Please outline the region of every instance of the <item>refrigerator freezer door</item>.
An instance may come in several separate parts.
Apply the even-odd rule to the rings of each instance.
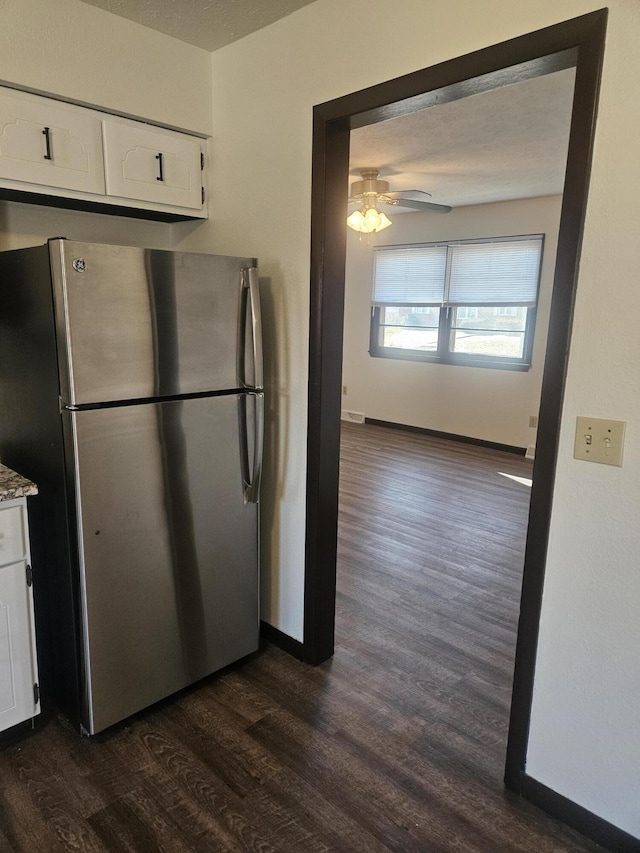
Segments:
[[[258,648],[258,507],[243,499],[242,458],[247,446],[238,422],[245,419],[245,394],[237,394],[64,413],[77,456],[76,480],[86,682],[83,723],[90,734],[101,730]]]
[[[250,259],[53,240],[49,242],[54,290],[62,401],[75,406],[105,402],[170,396],[250,387],[253,383],[254,346],[252,337],[251,304],[243,271],[255,263]]]

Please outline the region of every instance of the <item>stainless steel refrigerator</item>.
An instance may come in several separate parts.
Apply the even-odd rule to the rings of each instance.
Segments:
[[[39,484],[32,517],[38,653],[47,683],[43,689],[88,733],[92,735],[258,649],[258,505],[263,439],[261,324],[256,260],[74,242],[53,238],[45,246],[0,253],[0,459]]]

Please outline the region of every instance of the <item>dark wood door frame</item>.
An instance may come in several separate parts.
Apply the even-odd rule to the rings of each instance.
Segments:
[[[333,655],[334,641],[343,317],[346,244],[345,224],[350,130],[434,104],[569,66],[576,66],[575,91],[540,411],[539,426],[524,570],[505,781],[510,788],[522,793],[553,486],[574,299],[590,171],[607,12],[600,10],[366,89],[315,107],[313,133],[311,276],[308,451],[304,634],[303,655],[311,663],[319,663]]]

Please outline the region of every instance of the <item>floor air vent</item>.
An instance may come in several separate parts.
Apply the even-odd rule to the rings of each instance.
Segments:
[[[360,412],[356,412],[345,410],[341,410],[341,419],[347,421],[359,423],[365,423],[365,414]]]

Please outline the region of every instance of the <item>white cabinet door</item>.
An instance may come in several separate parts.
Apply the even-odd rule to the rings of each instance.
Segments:
[[[201,140],[188,135],[123,120],[103,120],[103,131],[106,185],[107,195],[198,210],[202,210]]]
[[[92,193],[104,194],[105,189],[102,156],[101,121],[98,113],[53,100],[8,89],[0,89],[0,179]]]
[[[12,501],[0,506],[0,566],[9,563],[25,560],[27,556],[27,540],[25,528],[26,519],[21,505]]]
[[[33,638],[33,610],[31,587],[27,585],[26,561],[0,566],[0,730],[6,729],[38,714],[41,709],[33,689],[37,681],[37,668]]]
[[[40,712],[40,705],[33,688],[38,682],[32,586],[27,574],[27,566],[30,559],[25,497],[0,502],[0,731],[33,717]]]

